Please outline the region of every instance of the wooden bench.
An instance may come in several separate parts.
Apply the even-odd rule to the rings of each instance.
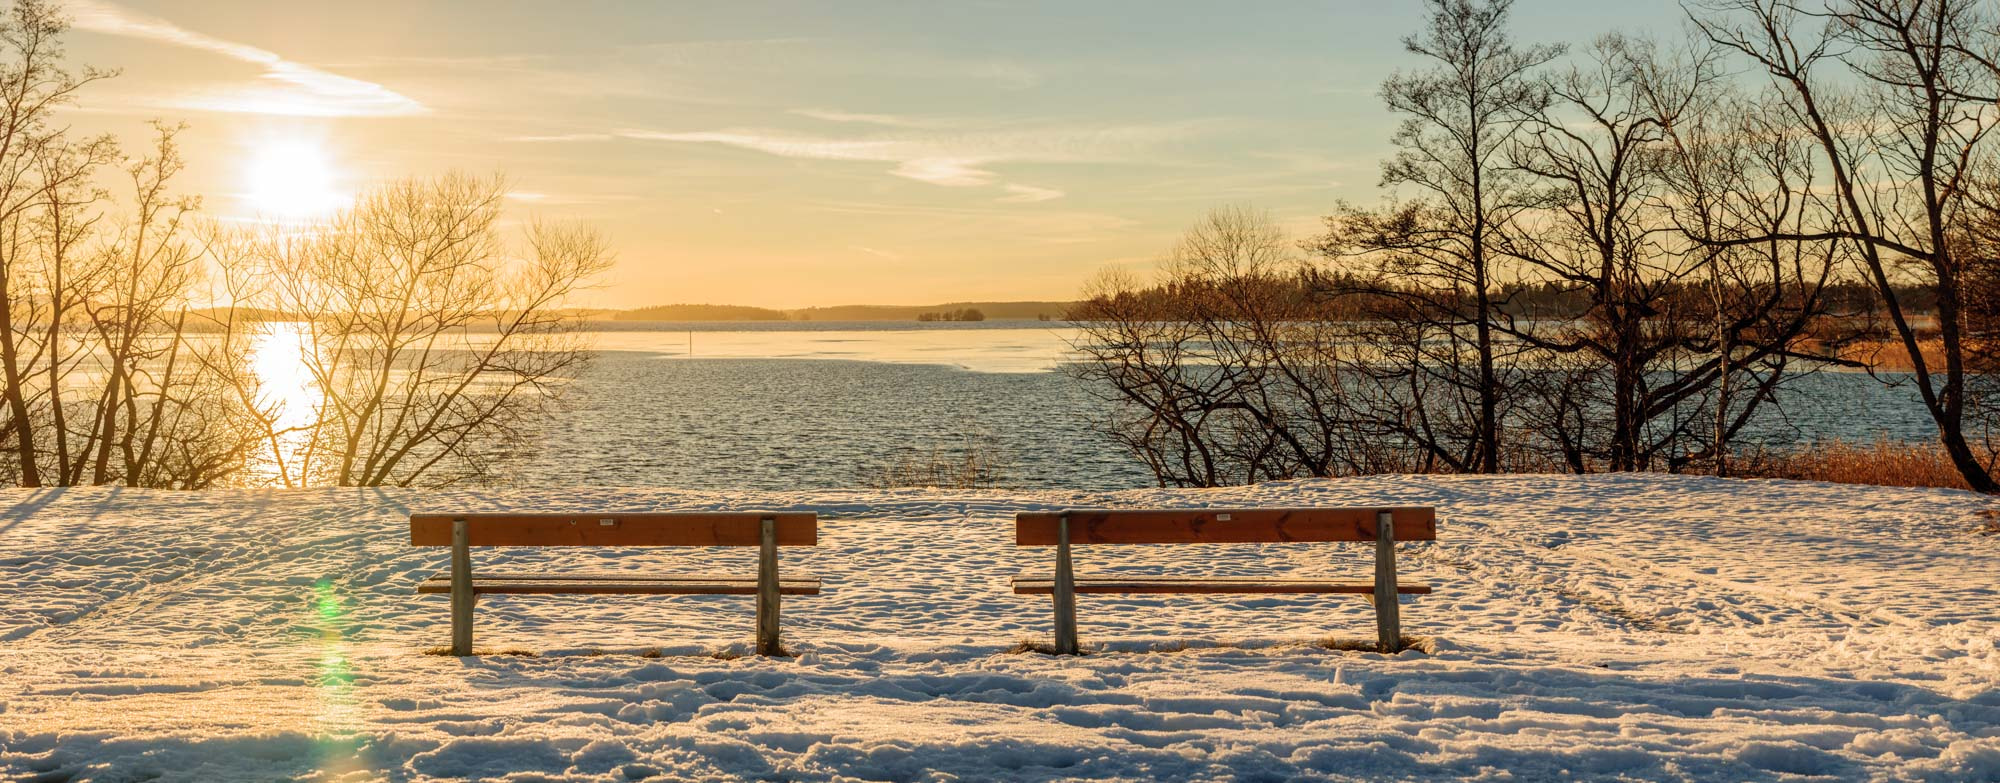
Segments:
[[[1053,596],[1056,653],[1079,653],[1075,609],[1076,594],[1146,593],[1151,594],[1359,594],[1371,601],[1376,611],[1379,648],[1391,652],[1402,649],[1398,595],[1431,593],[1430,586],[1398,583],[1395,559],[1395,541],[1435,541],[1435,512],[1428,506],[1380,509],[1348,508],[1126,510],[1075,510],[1019,513],[1016,522],[1016,543],[1020,546],[1055,546],[1056,560],[1053,575],[1019,575],[1012,582],[1015,594]],[[1375,541],[1375,569],[1373,582],[1346,582],[1317,578],[1264,578],[1148,576],[1076,577],[1070,547],[1085,544],[1193,544]]]
[[[651,512],[599,514],[493,513],[472,514],[416,513],[409,516],[412,546],[451,546],[451,567],[425,580],[417,589],[418,594],[445,593],[451,595],[452,655],[472,655],[472,609],[480,594],[529,594],[756,595],[756,652],[761,655],[781,654],[779,626],[779,595],[819,595],[822,582],[814,576],[778,576],[778,546],[816,546],[818,520],[813,512],[722,512],[670,513]],[[568,573],[475,573],[469,556],[472,546],[759,546],[756,576]]]

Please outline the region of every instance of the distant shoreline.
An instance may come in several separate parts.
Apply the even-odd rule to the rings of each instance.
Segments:
[[[981,302],[951,302],[934,305],[846,305],[789,309],[764,308],[736,305],[696,304],[672,304],[639,308],[592,310],[579,313],[587,321],[751,322],[899,322],[1062,321],[1076,303],[1067,301],[985,301]]]

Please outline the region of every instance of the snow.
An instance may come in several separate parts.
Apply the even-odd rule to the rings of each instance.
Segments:
[[[1220,490],[682,492],[653,489],[235,491],[189,494],[112,489],[14,490],[0,497],[0,778],[51,781],[187,780],[1072,780],[2000,780],[2000,539],[1976,532],[1992,501],[1968,493],[1662,476],[1377,477]],[[1009,650],[1048,633],[1049,602],[1008,592],[1012,573],[1047,569],[1050,551],[1012,546],[1011,513],[1068,506],[1303,505],[1437,505],[1441,541],[1403,549],[1403,572],[1438,592],[1405,600],[1406,632],[1431,638],[1436,650],[1392,656],[1328,649],[1310,641],[1372,639],[1372,610],[1353,597],[1083,596],[1079,612],[1089,657],[1061,658]],[[411,592],[448,554],[406,545],[411,509],[583,510],[812,509],[823,517],[820,547],[784,550],[785,568],[824,576],[824,596],[786,598],[783,619],[793,659],[746,658],[752,606],[747,597],[488,597],[477,607],[479,647],[536,652],[460,659],[423,653],[448,638],[445,599]],[[1367,574],[1365,545],[1081,548],[1078,569],[1245,575]],[[476,564],[679,572],[718,567],[753,574],[751,550],[522,550],[477,550]]]

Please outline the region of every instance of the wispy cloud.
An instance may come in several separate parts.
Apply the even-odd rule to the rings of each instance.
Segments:
[[[903,256],[899,254],[859,245],[850,245],[849,249],[885,260],[894,261],[902,260]]]
[[[852,112],[828,109],[800,108],[789,110],[790,114],[829,122],[876,125],[885,127],[908,128],[940,128],[950,126],[951,122],[947,120],[878,113]]]
[[[1062,190],[1021,184],[1007,184],[1004,189],[1010,194],[996,200],[1005,203],[1035,203],[1062,198],[1065,194]]]
[[[560,194],[537,191],[509,191],[504,197],[510,200],[540,206],[570,206],[632,201],[638,200],[637,196],[626,194],[597,193],[589,194],[578,194],[572,193]]]
[[[1042,75],[1026,66],[1012,61],[995,61],[982,64],[974,68],[974,75],[989,81],[999,88],[1012,91],[1028,90],[1039,86],[1043,80]]]
[[[673,132],[642,130],[622,130],[612,134],[618,137],[642,140],[695,143],[713,143],[753,150],[785,157],[864,161],[894,161],[903,159],[897,154],[904,145],[888,140],[838,140],[786,135],[781,133],[752,130]]]
[[[568,134],[540,135],[528,135],[509,137],[509,141],[533,143],[559,142],[598,141],[607,141],[617,138],[614,134],[606,133],[572,133]]]
[[[829,139],[751,130],[688,132],[668,132],[629,130],[616,134],[624,138],[671,142],[720,144],[784,157],[830,160],[895,163],[890,173],[896,176],[946,187],[970,187],[992,184],[997,177],[996,173],[981,166],[1005,158],[991,154],[956,154],[936,144],[904,139]]]
[[[956,187],[970,187],[990,184],[997,176],[994,172],[980,167],[991,159],[977,158],[919,157],[902,161],[891,173],[897,176],[941,186]]]
[[[425,113],[424,105],[377,83],[347,77],[286,59],[276,53],[243,43],[216,38],[103,0],[70,0],[69,5],[77,29],[103,34],[146,40],[204,51],[262,67],[260,82],[244,85],[213,85],[167,100],[170,106],[214,111],[315,116],[393,116]]]
[[[840,138],[765,129],[743,128],[687,132],[631,129],[608,132],[514,137],[523,142],[599,141],[615,138],[689,144],[716,144],[790,158],[885,163],[890,175],[939,186],[960,188],[997,186],[1006,192],[996,200],[1003,203],[1035,203],[1065,197],[1063,190],[1006,181],[996,169],[1009,163],[1102,163],[1132,160],[1158,144],[1197,133],[1206,123],[1197,121],[1159,125],[1099,126],[1008,126],[987,130],[917,130],[903,118],[888,115],[864,115],[822,110],[794,110],[787,113],[824,119],[847,118],[855,122],[909,128],[896,134]]]

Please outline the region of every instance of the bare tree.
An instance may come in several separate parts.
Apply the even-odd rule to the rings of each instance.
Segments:
[[[1991,160],[1990,132],[2000,118],[1991,108],[2000,96],[2000,69],[1995,69],[2000,33],[1988,3],[1977,0],[1838,0],[1810,9],[1786,0],[1716,0],[1690,7],[1690,16],[1706,37],[1758,67],[1782,97],[1772,108],[1814,141],[1832,193],[1831,207],[1808,227],[1758,236],[1714,239],[1721,245],[1760,243],[1773,239],[1846,243],[1859,260],[1913,369],[1911,380],[1934,424],[1946,453],[1975,491],[2000,493],[1990,458],[1976,453],[1967,432],[1974,406],[1969,388],[1967,282],[1971,266],[1953,232],[1968,220],[1969,195],[1980,167]],[[1928,355],[1923,325],[1904,297],[1914,288],[1936,300],[1937,353]]]
[[[188,241],[182,229],[196,202],[171,192],[170,183],[183,166],[174,137],[179,128],[160,125],[145,155],[121,163],[132,197],[130,218],[107,219],[111,195],[96,184],[100,173],[120,158],[110,137],[73,139],[52,121],[51,111],[70,102],[85,85],[111,74],[87,68],[76,74],[63,67],[60,39],[68,27],[54,4],[31,0],[12,5],[0,27],[0,42],[9,58],[0,65],[0,384],[10,477],[26,486],[120,483],[136,486],[198,488],[229,478],[240,461],[244,434],[234,410],[217,404],[210,392],[221,383],[196,356],[210,348],[187,334],[193,286],[200,275],[204,249]]]
[[[200,199],[172,192],[171,181],[186,167],[175,138],[183,127],[155,123],[156,137],[148,153],[124,166],[132,189],[132,217],[109,242],[97,262],[103,276],[102,292],[86,305],[97,343],[93,355],[102,357],[94,374],[106,379],[99,403],[99,427],[83,441],[96,449],[90,483],[118,481],[134,486],[195,488],[210,485],[236,474],[254,439],[243,408],[217,393],[231,383],[232,361],[215,355],[231,345],[195,331],[205,319],[195,313],[194,298],[207,270],[211,248],[191,227]]]
[[[1510,321],[1506,331],[1540,351],[1562,356],[1586,355],[1574,369],[1591,377],[1558,381],[1559,397],[1543,404],[1566,413],[1547,419],[1549,425],[1579,424],[1593,431],[1607,418],[1605,432],[1557,432],[1571,470],[1589,470],[1594,458],[1614,472],[1646,469],[1655,451],[1682,436],[1686,421],[1667,421],[1667,433],[1647,433],[1657,418],[1674,413],[1673,397],[1699,390],[1695,377],[1675,373],[1668,389],[1654,389],[1659,362],[1675,360],[1696,336],[1690,330],[1697,321],[1680,309],[1694,303],[1673,294],[1686,288],[1708,259],[1671,248],[1671,226],[1655,212],[1669,159],[1661,145],[1666,131],[1713,80],[1711,73],[1694,72],[1664,100],[1650,100],[1641,87],[1642,45],[1615,35],[1597,40],[1583,63],[1547,81],[1553,99],[1515,141],[1509,153],[1517,170],[1547,185],[1547,210],[1508,233],[1508,253],[1577,299],[1582,311],[1569,318]]]
[[[1550,80],[1551,105],[1527,128],[1510,154],[1521,171],[1548,185],[1548,209],[1508,233],[1508,253],[1573,302],[1577,311],[1565,318],[1506,319],[1504,331],[1545,357],[1571,357],[1526,379],[1539,392],[1533,415],[1571,470],[1681,470],[1698,461],[1720,466],[1730,443],[1796,371],[1816,366],[1803,351],[1809,328],[1824,310],[1820,296],[1834,265],[1789,243],[1722,248],[1690,240],[1687,223],[1734,235],[1758,231],[1796,216],[1789,190],[1767,196],[1769,185],[1810,184],[1791,142],[1760,127],[1744,127],[1710,50],[1665,52],[1652,43],[1613,35],[1599,38],[1583,63]]]
[[[1814,168],[1796,134],[1747,115],[1708,49],[1667,52],[1645,42],[1607,35],[1573,67],[1546,78],[1525,70],[1547,58],[1514,56],[1509,107],[1492,111],[1476,149],[1445,143],[1465,138],[1442,112],[1406,124],[1386,183],[1435,182],[1425,199],[1377,212],[1344,207],[1310,248],[1329,262],[1305,265],[1289,257],[1270,222],[1244,210],[1218,210],[1185,234],[1150,287],[1119,275],[1100,283],[1075,314],[1085,332],[1077,373],[1117,403],[1112,433],[1148,463],[1163,484],[1209,485],[1384,471],[1727,469],[1728,449],[1776,405],[1781,385],[1831,359],[1814,351],[1839,255],[1813,243],[1793,240],[1724,244],[1704,237],[1767,235],[1811,215]],[[1439,3],[1433,29],[1494,23],[1506,8]],[[1450,91],[1391,87],[1416,107]],[[1463,38],[1454,58],[1493,41],[1482,35]]]
[[[1965,222],[1957,227],[1955,254],[1966,261],[1966,272],[1963,279],[1966,327],[1964,340],[1967,370],[1968,439],[1987,460],[1985,466],[1989,474],[2000,470],[2000,390],[2000,170],[2000,164],[1989,163],[1975,180],[1968,199],[1971,205]]]
[[[1536,202],[1532,187],[1507,165],[1504,154],[1513,137],[1547,99],[1533,71],[1561,55],[1561,46],[1517,47],[1506,29],[1512,1],[1426,0],[1427,20],[1423,31],[1404,40],[1407,49],[1436,63],[1429,71],[1393,75],[1381,88],[1385,104],[1404,118],[1392,139],[1399,151],[1383,165],[1382,185],[1415,191],[1409,201],[1378,212],[1344,206],[1314,249],[1342,264],[1345,282],[1363,284],[1392,280],[1394,284],[1360,292],[1398,300],[1401,317],[1382,324],[1410,324],[1418,334],[1384,336],[1419,353],[1405,364],[1427,377],[1406,379],[1424,384],[1425,421],[1448,424],[1413,429],[1409,434],[1433,445],[1432,454],[1460,471],[1500,471],[1507,392],[1506,350],[1495,331],[1501,282],[1498,237],[1505,227]]]
[[[1074,347],[1085,357],[1071,371],[1112,402],[1111,434],[1146,462],[1163,485],[1213,486],[1298,477],[1319,477],[1406,468],[1394,441],[1354,413],[1357,397],[1370,391],[1351,371],[1364,348],[1355,342],[1335,303],[1314,294],[1309,273],[1269,216],[1243,207],[1213,210],[1186,233],[1162,265],[1159,279],[1149,287],[1122,273],[1102,277],[1070,316],[1084,332]]]
[[[57,355],[62,310],[77,303],[69,254],[78,234],[75,224],[50,224],[44,212],[53,201],[60,207],[77,207],[97,166],[109,161],[114,151],[109,139],[71,140],[65,128],[52,124],[52,112],[70,102],[85,85],[113,74],[87,67],[76,73],[64,67],[61,39],[68,27],[59,7],[44,0],[17,0],[0,21],[0,46],[6,59],[0,62],[0,400],[5,406],[3,431],[10,442],[17,482],[27,487],[45,484],[38,424],[38,367],[60,375],[64,360]],[[49,255],[45,238],[58,244],[59,255]]]
[[[1825,208],[1810,144],[1763,109],[1762,100],[1710,85],[1701,89],[1713,98],[1701,101],[1662,129],[1670,163],[1664,168],[1666,209],[1682,240],[1693,243],[1679,251],[1702,258],[1708,337],[1693,352],[1714,358],[1714,380],[1706,403],[1711,421],[1704,450],[1686,454],[1688,462],[1706,462],[1718,476],[1732,473],[1732,444],[1761,411],[1780,408],[1777,395],[1783,384],[1830,365],[1860,366],[1839,356],[1844,344],[1867,331],[1853,326],[1859,313],[1842,311],[1836,293],[1851,259],[1845,245],[1777,239],[1722,247],[1703,238],[1773,235],[1797,230]],[[1663,117],[1678,91],[1652,86],[1676,84],[1642,62],[1641,87]]]
[[[269,237],[261,254],[271,276],[267,307],[299,318],[301,361],[319,397],[313,417],[296,432],[266,431],[266,442],[298,444],[277,458],[285,485],[328,483],[345,486],[439,484],[479,477],[489,469],[497,452],[536,423],[589,355],[564,309],[571,296],[608,266],[609,252],[600,235],[579,225],[535,223],[526,230],[524,258],[512,262],[499,230],[504,182],[454,174],[432,179],[411,179],[378,188],[328,223]]]

